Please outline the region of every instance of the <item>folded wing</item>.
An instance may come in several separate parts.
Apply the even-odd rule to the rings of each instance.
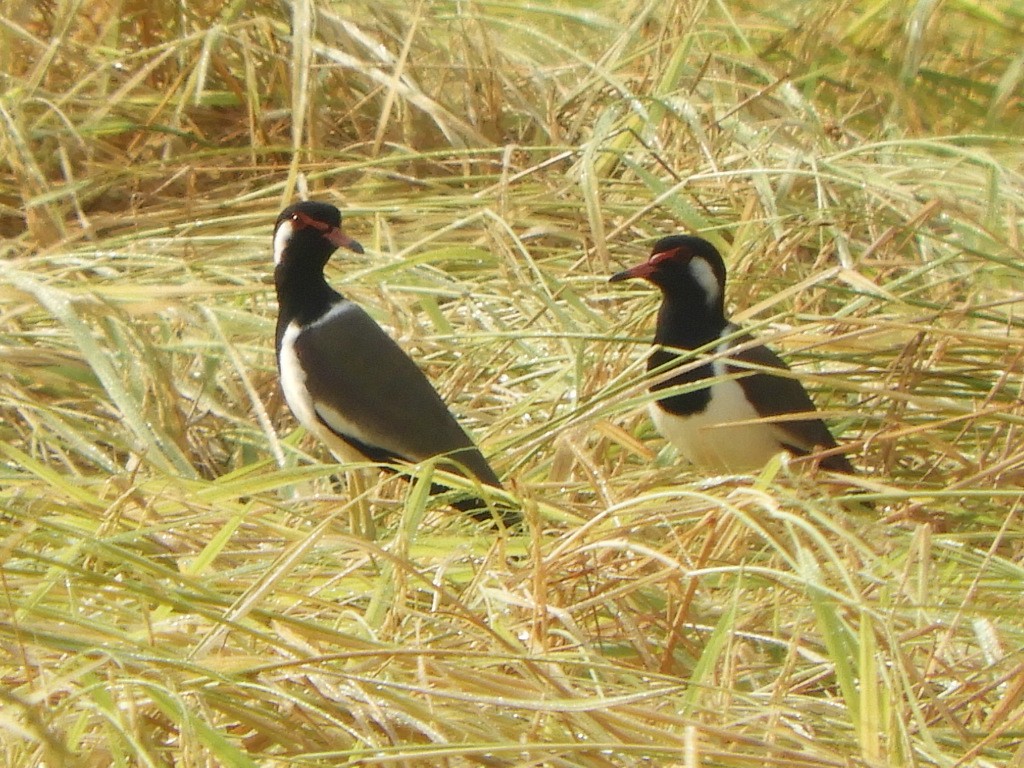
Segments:
[[[295,340],[295,351],[306,373],[305,384],[312,397],[317,416],[331,431],[372,459],[381,461],[400,460],[417,462],[441,455],[449,457],[485,484],[500,486],[500,481],[473,442],[451,414],[447,406],[419,368],[365,311],[347,300],[322,321],[306,326]]]

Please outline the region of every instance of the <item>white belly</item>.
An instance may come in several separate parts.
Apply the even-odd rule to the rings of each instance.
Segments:
[[[697,466],[719,472],[745,472],[759,469],[783,448],[774,435],[773,427],[768,423],[729,425],[734,422],[746,422],[760,418],[745,396],[739,384],[732,380],[716,381],[712,391],[713,397],[703,412],[686,417],[676,416],[661,409],[655,401],[648,406],[651,417],[660,434],[673,444],[684,457]]]

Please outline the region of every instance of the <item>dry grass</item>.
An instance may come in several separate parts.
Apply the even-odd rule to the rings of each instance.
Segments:
[[[0,754],[5,765],[1024,766],[1024,627],[1022,612],[1022,275],[1024,17],[1015,2],[779,4],[651,2],[617,10],[610,4],[169,3],[7,1],[0,12],[0,250],[0,475],[3,678]],[[470,427],[527,512],[528,532],[500,539],[426,498],[427,476],[406,482],[367,471],[354,487],[296,427],[275,389],[269,229],[281,205],[304,193],[340,203],[368,255],[336,258],[329,277],[395,332]],[[666,449],[643,415],[642,364],[657,298],[647,289],[606,285],[608,274],[642,255],[655,236],[700,230],[726,251],[735,313],[794,362],[863,471],[860,497],[779,465],[751,478],[701,478]],[[376,535],[357,536],[349,525],[368,503]]]

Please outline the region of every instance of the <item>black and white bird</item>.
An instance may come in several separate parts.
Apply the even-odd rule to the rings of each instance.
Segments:
[[[298,421],[327,445],[340,459],[365,459],[381,463],[418,462],[444,456],[443,469],[476,478],[482,484],[500,489],[501,481],[417,365],[363,309],[328,286],[323,270],[333,252],[340,246],[362,254],[362,246],[342,231],[340,210],[330,204],[308,201],[288,206],[277,218],[273,235],[274,273],[279,310],[276,331],[276,348],[281,386],[287,403]],[[491,508],[481,499],[470,498],[452,504],[480,520],[492,520]],[[519,516],[506,508],[497,512],[506,526],[516,522]]]
[[[658,431],[691,463],[716,472],[744,472],[758,469],[781,450],[801,457],[839,447],[800,382],[791,376],[771,374],[763,369],[790,370],[776,354],[728,321],[724,311],[725,264],[715,246],[696,236],[671,236],[657,241],[648,260],[609,278],[611,282],[643,277],[661,289],[663,299],[657,318],[653,352],[648,361],[648,371],[662,374],[682,365],[686,370],[667,378],[661,375],[651,389],[652,393],[689,385],[694,388],[654,400],[648,410]],[[820,467],[849,474],[856,472],[844,454],[833,453],[820,458]],[[708,356],[708,361],[697,365],[694,356],[680,357],[680,351],[692,353],[695,349]]]

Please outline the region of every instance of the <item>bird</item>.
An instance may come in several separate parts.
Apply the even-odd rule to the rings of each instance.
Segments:
[[[464,431],[420,368],[364,309],[332,288],[324,277],[324,267],[338,247],[362,254],[363,247],[343,231],[340,209],[326,202],[302,201],[285,208],[276,219],[273,236],[274,279],[277,297],[276,352],[281,388],[289,408],[299,422],[341,459],[365,459],[381,463],[416,463],[440,457],[442,467],[500,490],[503,484],[468,434]],[[519,521],[516,511],[495,505],[496,514],[482,498],[457,499],[452,505],[479,520],[494,520],[495,513],[507,527]],[[448,489],[435,484],[432,493]]]
[[[674,235],[657,240],[647,261],[611,276],[610,283],[642,277],[661,289],[662,301],[657,317],[653,352],[646,363],[649,374],[665,374],[649,387],[652,393],[677,390],[651,401],[648,411],[658,431],[692,464],[714,472],[746,472],[760,469],[781,450],[798,457],[839,448],[826,424],[816,414],[815,406],[801,383],[791,376],[772,373],[772,369],[788,373],[789,367],[775,353],[727,319],[724,308],[726,269],[722,256],[712,243],[695,235]],[[838,473],[855,474],[854,467],[843,453],[829,453],[818,460],[821,467]],[[709,354],[707,361],[700,364],[692,353]],[[685,369],[674,375],[666,373],[685,364]]]

